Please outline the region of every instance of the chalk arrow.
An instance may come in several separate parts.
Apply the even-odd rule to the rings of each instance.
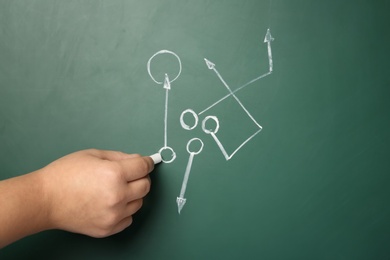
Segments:
[[[186,200],[184,197],[186,190],[187,185],[190,174],[191,169],[193,160],[195,155],[194,153],[190,153],[190,155],[186,169],[182,185],[179,197],[177,197],[177,201],[178,211],[179,215],[186,202]]]
[[[270,43],[270,42],[274,40],[274,39],[271,34],[270,31],[270,29],[267,29],[267,32],[265,36],[264,42]]]
[[[205,58],[204,59],[208,68],[210,69],[214,69],[215,65],[215,64]]]
[[[163,88],[164,86],[164,89],[170,90],[171,88],[169,78],[167,74],[165,74],[164,84]]]
[[[264,39],[264,43],[267,43],[268,52],[269,64],[269,71],[272,72],[273,70],[273,62],[272,58],[271,43],[274,39],[271,34],[270,31],[270,29],[267,29],[267,32]]]
[[[178,211],[179,215],[186,202],[186,199],[181,197],[177,197],[177,198]]]
[[[164,122],[164,147],[167,147],[167,134],[168,130],[167,127],[168,121],[167,123],[168,111],[168,100],[169,92],[171,89],[170,81],[168,76],[169,75],[165,74],[164,84],[163,88],[166,89],[165,107]]]

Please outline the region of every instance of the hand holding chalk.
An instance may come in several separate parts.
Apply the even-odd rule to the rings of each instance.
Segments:
[[[88,235],[95,237],[105,237],[119,232],[128,227],[132,222],[132,215],[141,208],[143,201],[150,189],[150,181],[149,174],[154,168],[154,163],[159,163],[159,155],[153,155],[152,160],[148,156],[144,157],[136,154],[126,154],[121,152],[96,150],[92,149],[73,153],[56,161],[42,169],[49,187],[47,192],[51,207],[49,215],[53,218],[49,222],[54,223],[55,228]]]
[[[160,154],[145,157],[135,154],[127,154],[120,152],[91,149],[70,154],[57,160],[37,171],[0,182],[0,204],[5,214],[0,214],[0,229],[1,233],[0,248],[21,238],[38,232],[50,229],[59,229],[87,235],[94,237],[105,237],[119,232],[128,227],[132,222],[132,215],[142,207],[143,199],[150,190],[150,181],[149,174],[154,168],[154,164],[161,162]]]

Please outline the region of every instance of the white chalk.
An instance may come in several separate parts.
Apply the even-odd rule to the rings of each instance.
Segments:
[[[157,164],[161,162],[162,160],[161,154],[159,153],[155,153],[157,154],[150,155],[150,156],[152,159],[155,165],[156,164]]]

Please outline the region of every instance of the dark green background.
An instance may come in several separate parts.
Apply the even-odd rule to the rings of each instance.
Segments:
[[[182,74],[171,86],[168,126],[169,144],[179,155],[173,164],[160,164],[152,176],[153,186],[142,210],[135,215],[133,226],[121,233],[103,240],[59,231],[48,231],[21,240],[0,251],[0,258],[93,259],[390,259],[390,234],[389,85],[389,4],[385,1],[291,1],[285,0],[253,1],[68,1],[52,0],[20,1],[0,0],[0,151],[1,179],[23,174],[44,166],[59,157],[77,150],[91,147],[149,154],[156,152],[163,144],[164,90],[150,79],[146,69],[147,60],[160,49],[172,50],[180,56],[183,66]],[[189,108],[199,111],[227,93],[223,86],[205,64],[203,58],[212,60],[233,90],[268,70],[267,50],[263,40],[268,27],[275,39],[272,45],[274,65],[274,73],[236,94],[264,129],[227,163],[209,135],[205,135],[199,127],[192,132],[181,129],[179,118],[183,110]],[[203,152],[195,157],[186,195],[188,202],[179,216],[176,203],[188,158],[184,145],[193,137],[201,138],[205,145]],[[223,120],[232,118],[231,127],[225,127],[225,143],[239,142],[244,137],[239,130],[250,125],[245,117],[240,117],[234,103],[225,103]],[[175,69],[173,64],[154,71],[163,75],[165,69]]]

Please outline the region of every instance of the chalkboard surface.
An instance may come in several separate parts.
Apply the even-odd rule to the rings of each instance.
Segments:
[[[389,4],[385,1],[290,1],[286,0],[208,1],[119,1],[70,1],[48,0],[15,1],[2,0],[0,6],[0,176],[4,179],[33,171],[68,153],[87,148],[111,149],[148,155],[161,150],[168,162],[172,151],[177,155],[173,162],[160,164],[152,175],[152,189],[141,211],[135,215],[133,225],[122,233],[105,239],[97,239],[61,231],[48,231],[25,238],[0,251],[0,259],[319,259],[390,259],[390,230],[389,89]],[[189,181],[183,185],[186,173]]]

